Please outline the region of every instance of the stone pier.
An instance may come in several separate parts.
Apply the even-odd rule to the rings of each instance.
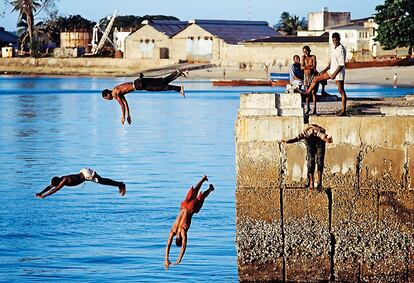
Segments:
[[[300,105],[300,96],[296,94],[258,94],[241,94],[239,112],[236,123],[236,176],[237,244],[239,277],[241,281],[325,281],[414,282],[414,120],[413,111],[407,108],[403,112],[405,116],[400,116],[398,109],[384,110],[382,115],[371,115],[342,117],[330,116],[311,116],[309,122],[323,126],[334,142],[326,147],[323,192],[309,191],[303,188],[306,180],[306,146],[302,143],[284,145],[279,141],[297,136],[303,129],[304,119]]]

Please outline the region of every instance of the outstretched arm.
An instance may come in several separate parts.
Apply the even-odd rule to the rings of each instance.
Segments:
[[[57,187],[53,188],[55,189],[50,190],[45,194],[41,197],[44,198],[48,196],[53,194],[59,190],[66,184],[67,180],[67,179],[68,178],[64,177]]]
[[[116,99],[117,100],[121,107],[122,114],[121,119],[121,123],[124,124],[125,122],[125,106],[123,101],[121,97],[122,96],[117,96]]]
[[[182,237],[182,245],[181,249],[180,254],[177,260],[174,264],[174,265],[178,265],[181,262],[186,250],[187,238],[187,233],[188,232],[184,231],[181,233]]]
[[[43,198],[43,194],[47,192],[48,191],[53,188],[53,185],[51,184],[46,187],[45,188],[45,189],[40,192],[35,194],[35,196],[39,198]]]
[[[172,240],[175,234],[173,231],[171,231],[168,238],[167,243],[166,249],[165,260],[164,265],[167,272],[169,267],[169,265],[172,263],[169,260],[170,247],[171,247]]]
[[[125,114],[127,118],[127,121],[130,125],[132,122],[130,115],[129,106],[127,101],[125,97],[126,96],[122,96],[122,98],[121,98],[123,102],[125,109]]]

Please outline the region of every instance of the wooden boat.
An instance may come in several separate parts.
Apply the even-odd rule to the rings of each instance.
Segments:
[[[284,87],[289,83],[290,83],[289,73],[270,73],[270,78],[272,82],[272,86],[277,86]]]
[[[214,86],[272,86],[272,81],[270,80],[256,79],[242,79],[238,80],[212,80],[213,87]]]

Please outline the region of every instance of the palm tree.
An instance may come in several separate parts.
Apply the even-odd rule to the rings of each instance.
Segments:
[[[27,26],[27,30],[30,48],[30,54],[32,54],[33,37],[34,25],[34,14],[38,8],[40,8],[41,4],[38,1],[34,0],[13,0],[9,2],[11,3],[9,4],[13,5],[13,11],[18,11],[19,13],[19,22],[24,20]],[[27,37],[23,37],[26,39],[27,41]]]
[[[297,33],[298,30],[303,30],[307,28],[307,24],[305,18],[300,19],[299,16],[295,15],[291,15],[287,12],[283,12],[281,15],[281,19],[280,19],[278,24],[275,27],[279,30],[289,35],[293,35]]]

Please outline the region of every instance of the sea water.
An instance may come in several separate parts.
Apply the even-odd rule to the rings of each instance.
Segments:
[[[234,125],[238,110],[240,93],[254,91],[284,91],[280,88],[256,87],[221,88],[212,86],[209,81],[176,81],[185,86],[187,98],[183,98],[174,92],[136,92],[127,95],[132,117],[132,125],[121,125],[121,111],[117,102],[102,100],[101,90],[133,78],[26,77],[1,76],[0,81],[0,189],[1,196],[0,215],[0,282],[33,282],[53,281],[60,282],[212,282],[234,282],[238,280],[235,240],[235,146]],[[203,174],[208,174],[209,182],[217,187],[206,200],[200,213],[194,216],[188,235],[188,247],[182,263],[165,271],[163,267],[166,241],[172,224],[189,187],[197,182]],[[120,198],[117,188],[88,182],[77,187],[65,187],[47,199],[37,199],[33,195],[48,185],[52,177],[76,173],[83,167],[90,167],[102,176],[127,183],[127,195]],[[413,89],[404,89],[376,86],[350,85],[347,89],[348,95],[369,97],[398,96],[413,93]],[[180,250],[172,244],[171,260],[176,259]],[[335,94],[334,86],[327,90]]]

